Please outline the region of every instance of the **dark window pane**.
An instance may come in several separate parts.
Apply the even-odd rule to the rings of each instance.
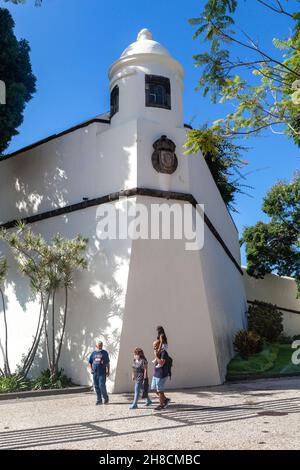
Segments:
[[[110,117],[111,117],[116,113],[119,111],[119,88],[117,84],[112,90],[111,92],[110,99]]]
[[[153,107],[158,107],[167,109],[171,109],[171,98],[170,81],[168,78],[159,76],[151,75],[146,75],[145,78],[146,103],[146,106]]]

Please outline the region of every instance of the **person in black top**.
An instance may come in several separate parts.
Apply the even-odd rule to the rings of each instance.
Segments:
[[[134,353],[134,359],[132,367],[133,371],[132,374],[132,378],[135,383],[134,392],[134,399],[130,409],[134,409],[138,408],[138,402],[140,394],[145,385],[145,381],[148,381],[148,363],[143,351],[141,348],[135,348]],[[146,392],[146,406],[152,405],[152,403]]]

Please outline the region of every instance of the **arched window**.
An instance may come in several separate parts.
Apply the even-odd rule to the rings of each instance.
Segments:
[[[111,117],[119,111],[119,88],[117,84],[112,90],[111,92],[110,99],[110,117]]]
[[[169,78],[153,75],[145,75],[145,81],[146,103],[146,107],[157,107],[171,110],[171,97],[170,82]]]

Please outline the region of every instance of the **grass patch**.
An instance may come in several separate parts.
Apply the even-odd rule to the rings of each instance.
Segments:
[[[234,357],[230,362],[228,366],[227,372],[228,378],[233,378],[234,376],[238,376],[261,373],[267,371],[273,367],[278,354],[279,348],[278,344],[265,344],[263,350],[259,353],[252,355],[247,360],[242,358],[239,354]]]
[[[290,344],[266,344],[261,352],[251,356],[246,360],[237,355],[230,361],[227,371],[227,379],[231,380],[237,377],[249,377],[254,376],[265,377],[277,375],[281,375],[300,374],[300,364],[294,365],[291,360],[294,349],[292,349]]]
[[[296,351],[290,347],[292,346],[284,343],[283,345],[279,345],[279,349],[277,357],[275,362],[272,368],[267,371],[268,374],[279,374],[286,375],[290,374],[299,373],[300,375],[300,364],[296,365],[291,362],[292,354]]]

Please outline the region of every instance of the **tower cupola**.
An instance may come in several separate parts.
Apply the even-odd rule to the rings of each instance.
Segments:
[[[126,121],[140,118],[158,122],[166,122],[170,125],[177,127],[183,127],[182,94],[184,69],[159,42],[153,40],[152,32],[147,29],[143,29],[138,33],[137,40],[128,46],[117,61],[113,63],[109,70],[110,89],[111,97],[110,102],[111,106],[111,125],[118,125]]]

